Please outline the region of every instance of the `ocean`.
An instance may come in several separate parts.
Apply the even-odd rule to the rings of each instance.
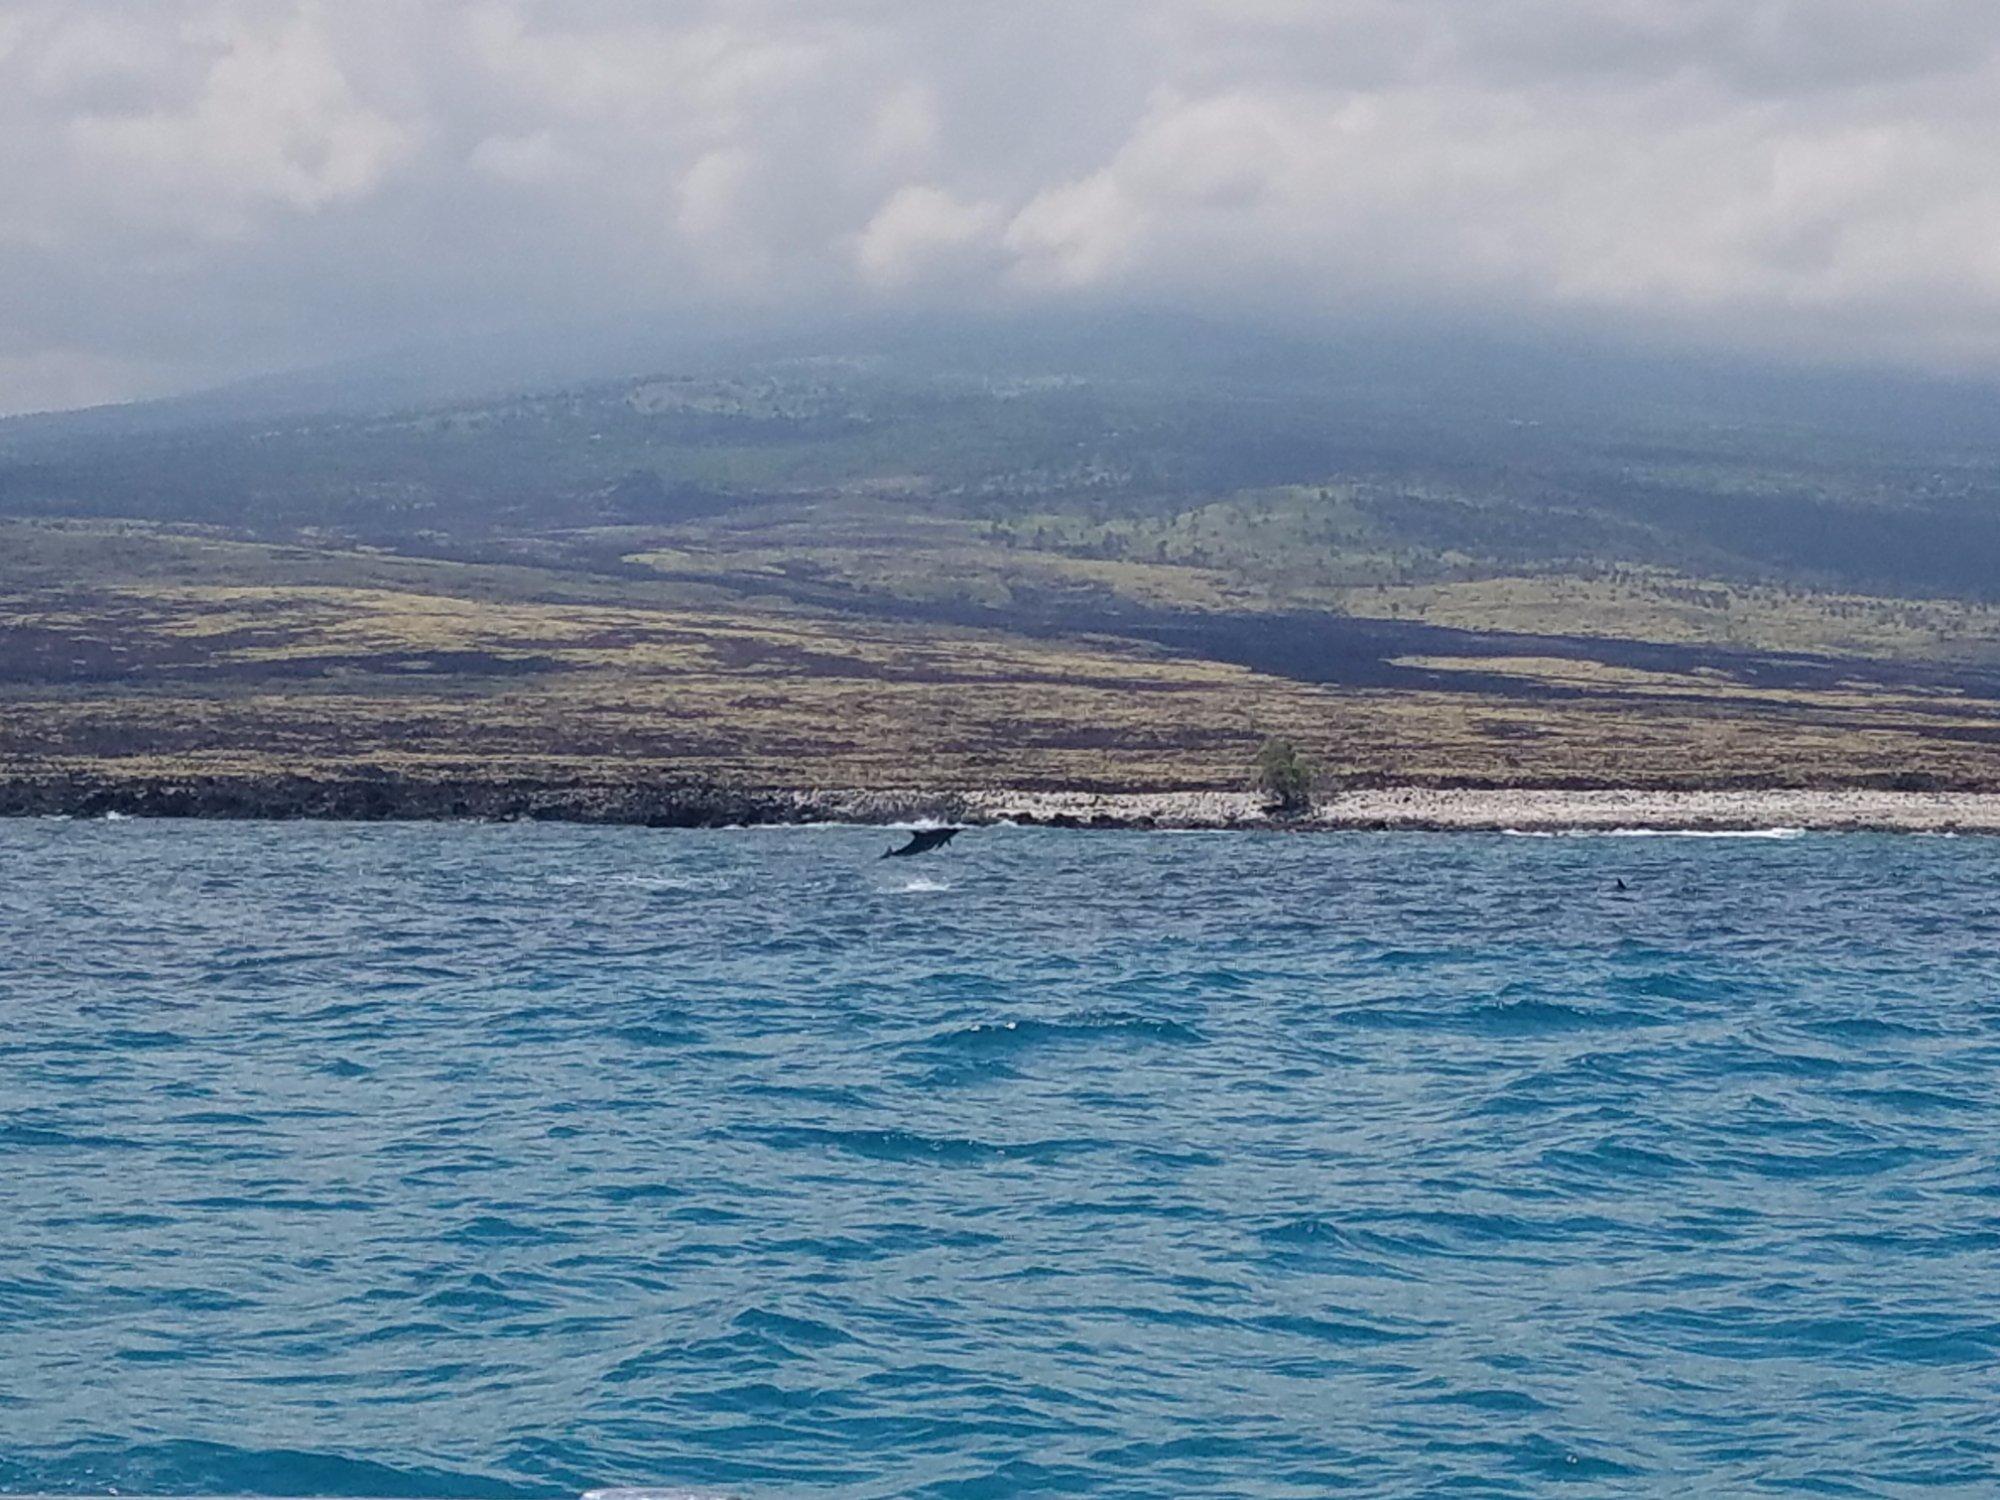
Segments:
[[[538,1498],[647,1483],[737,1497],[1996,1494],[2000,1470],[2000,842],[1949,838],[1159,834],[977,829],[927,858],[879,862],[894,833],[853,827],[681,833],[547,826],[98,823],[0,823],[0,1491]]]

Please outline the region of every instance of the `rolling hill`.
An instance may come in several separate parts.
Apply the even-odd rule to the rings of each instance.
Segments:
[[[1359,334],[1316,342],[1145,320],[1081,328],[850,331],[824,344],[714,351],[650,373],[401,405],[408,382],[304,383],[318,411],[269,393],[0,422],[0,776],[15,782],[374,777],[447,785],[504,779],[788,786],[1239,787],[1265,738],[1295,739],[1336,783],[2000,786],[2000,425],[1986,391],[1903,380],[1694,368],[1625,356],[1414,346]]]

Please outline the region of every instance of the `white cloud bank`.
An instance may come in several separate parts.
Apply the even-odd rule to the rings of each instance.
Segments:
[[[535,319],[649,310],[1141,301],[1304,315],[1389,311],[1617,329],[1736,350],[2000,370],[2000,8],[1987,0],[655,0],[0,0],[0,408],[56,404]]]

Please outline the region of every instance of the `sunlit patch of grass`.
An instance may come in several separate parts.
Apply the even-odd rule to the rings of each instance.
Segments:
[[[1954,599],[1903,599],[1854,594],[1805,593],[1772,587],[1697,580],[1661,571],[1631,570],[1615,578],[1562,575],[1510,575],[1472,581],[1375,587],[1340,593],[1339,605],[1355,616],[1416,620],[1465,630],[1593,637],[1738,649],[1911,660],[2000,660],[2000,608]]]
[[[751,574],[807,579],[879,598],[921,602],[953,601],[1004,609],[1030,601],[1093,596],[1160,609],[1209,612],[1321,611],[1458,629],[1905,660],[2000,661],[2000,608],[1963,600],[1823,592],[1746,581],[1696,578],[1667,569],[1592,563],[1509,570],[1468,555],[1400,548],[1338,491],[1300,488],[1239,495],[1167,515],[1100,518],[1056,511],[997,521],[907,514],[887,505],[823,511],[738,531],[726,525],[685,528],[686,544],[636,551],[631,559],[666,573]]]

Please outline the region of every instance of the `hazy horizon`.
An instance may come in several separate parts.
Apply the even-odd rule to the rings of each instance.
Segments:
[[[240,5],[222,0],[19,0],[0,9],[1,188],[11,204],[0,242],[0,413],[52,409],[190,391],[257,374],[484,338],[525,327],[750,323],[777,332],[834,316],[1061,316],[1138,307],[1307,329],[1366,321],[1717,359],[1990,376],[2000,369],[2000,274],[1989,250],[2000,214],[2000,170],[1985,147],[2000,107],[2000,11],[1956,0],[1904,4],[1541,0],[1487,6],[1371,0],[964,5],[894,0],[712,0],[667,8],[620,0]]]

